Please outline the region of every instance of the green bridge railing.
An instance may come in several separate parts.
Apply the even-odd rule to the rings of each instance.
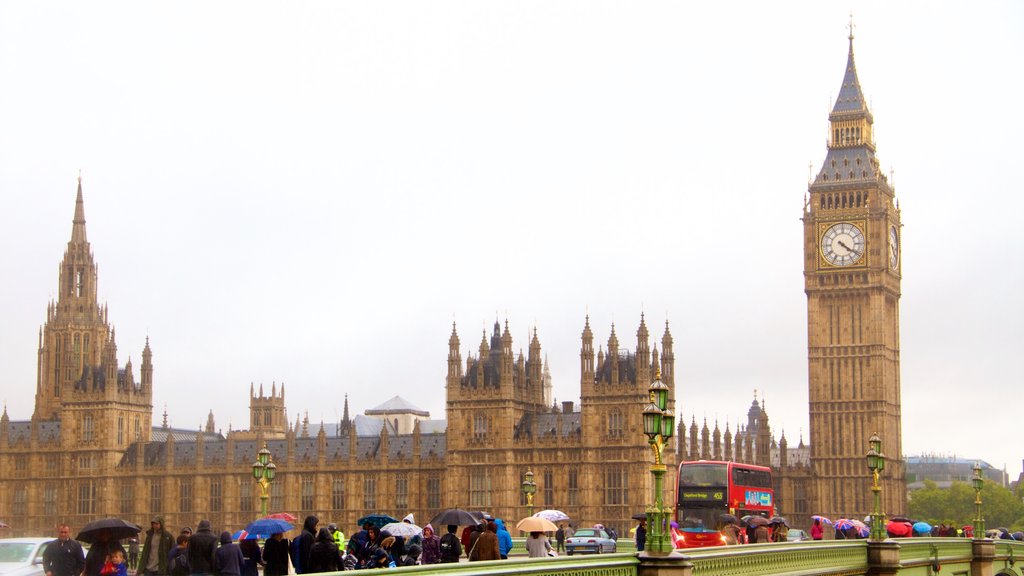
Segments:
[[[622,552],[614,554],[561,556],[550,558],[526,558],[516,547],[508,560],[407,567],[392,569],[405,574],[418,574],[472,576],[495,575],[540,576],[557,574],[575,576],[812,576],[1024,576],[1024,542],[1006,541],[978,541],[954,538],[909,538],[874,542],[857,540],[745,545],[676,551],[669,555],[655,556],[644,553]]]

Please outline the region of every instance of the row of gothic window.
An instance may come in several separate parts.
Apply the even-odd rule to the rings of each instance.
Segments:
[[[820,197],[820,209],[827,209],[859,208],[867,205],[868,199],[868,194],[860,192],[855,193],[845,193],[823,194]]]

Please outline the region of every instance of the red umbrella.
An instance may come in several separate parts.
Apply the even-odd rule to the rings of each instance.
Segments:
[[[298,521],[297,517],[289,513],[285,512],[281,512],[268,515],[266,518],[273,519],[283,520],[289,522],[294,523]]]
[[[889,521],[886,526],[886,530],[889,536],[894,537],[910,537],[912,534],[912,525],[907,522]]]

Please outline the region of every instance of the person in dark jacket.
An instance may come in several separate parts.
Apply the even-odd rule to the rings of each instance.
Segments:
[[[99,534],[97,540],[90,545],[89,550],[85,558],[85,568],[83,574],[86,576],[100,576],[100,573],[110,554],[115,551],[119,551],[125,557],[127,556],[123,548],[120,543],[112,538],[112,534],[110,530],[102,530]]]
[[[343,561],[341,553],[334,540],[333,536],[328,528],[320,528],[315,542],[310,550],[309,561],[303,573],[335,572],[341,570]]]
[[[81,545],[70,537],[70,527],[66,524],[61,524],[58,528],[58,539],[51,542],[43,553],[43,566],[46,576],[80,576],[85,566],[85,556]]]
[[[645,520],[640,520],[640,521],[636,529],[635,538],[636,551],[644,551],[646,542],[646,537],[647,533]]]
[[[168,569],[170,576],[188,576],[190,571],[188,564],[187,545],[189,537],[184,534],[179,534],[176,540],[176,546],[172,548],[168,555]]]
[[[197,575],[214,574],[214,562],[218,539],[212,532],[210,520],[204,519],[199,522],[196,532],[189,539],[187,547],[187,554],[190,574]]]
[[[215,552],[214,563],[214,571],[221,576],[241,576],[241,571],[245,561],[244,555],[240,547],[232,541],[231,533],[227,531],[223,531],[220,536],[220,545]]]
[[[283,533],[275,533],[270,539],[266,540],[262,553],[262,558],[264,565],[264,576],[284,576],[288,574],[288,553],[289,541],[283,538]]]
[[[167,562],[168,555],[174,544],[174,537],[164,528],[164,520],[162,516],[157,516],[152,519],[150,529],[146,533],[137,573],[140,576],[165,575],[169,573]]]
[[[261,563],[261,550],[255,538],[248,538],[239,541],[238,545],[242,552],[244,559],[244,563],[242,567],[242,576],[258,576],[258,567]]]
[[[310,515],[305,518],[302,532],[298,538],[298,543],[297,558],[291,558],[297,574],[306,573],[309,560],[310,551],[315,541],[317,533],[317,528],[319,521],[315,515]]]

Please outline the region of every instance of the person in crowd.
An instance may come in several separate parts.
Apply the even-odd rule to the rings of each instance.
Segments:
[[[346,544],[345,533],[339,529],[336,523],[329,523],[328,528],[331,533],[336,545],[340,551],[344,552]]]
[[[424,565],[440,563],[440,538],[434,534],[433,527],[428,523],[423,529],[421,541],[422,552],[420,556],[420,562]]]
[[[309,560],[310,550],[315,542],[318,529],[319,520],[315,515],[310,515],[305,518],[303,525],[303,529],[298,539],[297,548],[294,552],[295,556],[292,557],[292,563],[297,574],[305,573]]]
[[[176,538],[176,546],[172,548],[168,555],[167,563],[169,576],[188,576],[190,572],[190,568],[188,564],[187,547],[189,537],[182,533]]]
[[[398,566],[413,566],[419,564],[419,560],[422,550],[420,544],[410,543],[406,545],[404,554],[400,558],[395,561]]]
[[[286,576],[288,573],[288,553],[289,541],[283,537],[283,533],[278,532],[265,541],[262,553],[262,559],[264,567],[264,576]]]
[[[170,552],[174,544],[174,537],[165,529],[163,517],[158,515],[152,518],[150,527],[146,532],[142,548],[141,565],[137,570],[138,576],[146,576],[165,575],[169,573],[167,561]]]
[[[369,541],[369,530],[372,524],[368,523],[364,523],[361,530],[356,532],[349,540],[346,546],[346,556],[345,554],[346,565],[365,565],[366,558],[365,555],[367,542]]]
[[[241,576],[258,576],[258,568],[261,563],[261,551],[257,541],[255,537],[244,539],[239,541],[238,545],[243,555],[244,561],[241,572]]]
[[[138,572],[138,564],[140,549],[138,538],[129,538],[128,559],[128,565],[131,570]]]
[[[185,535],[187,539],[188,538],[192,536],[193,531],[190,527],[186,526],[181,529],[180,534],[181,535]]]
[[[813,540],[822,540],[824,535],[824,529],[820,519],[815,519],[810,531],[810,535]]]
[[[647,533],[645,520],[640,520],[635,533],[635,542],[637,551],[644,551],[646,540],[646,535]],[[558,544],[561,548],[561,551],[564,552],[564,541]]]
[[[310,550],[309,561],[304,573],[334,572],[342,570],[343,562],[342,554],[334,540],[329,528],[320,528],[315,541]]]
[[[458,526],[454,525],[447,525],[446,534],[440,538],[439,544],[440,548],[440,563],[458,563],[462,553],[461,540],[454,534],[457,530]]]
[[[113,538],[111,530],[101,530],[96,540],[90,546],[85,559],[85,563],[84,576],[100,576],[101,571],[108,558],[113,551],[118,550],[125,556],[125,551],[119,542]]]
[[[214,557],[214,573],[220,576],[241,576],[241,571],[245,562],[244,554],[239,546],[232,541],[231,533],[227,531],[223,531],[219,538],[220,546],[216,549]]]
[[[125,551],[114,548],[107,557],[105,562],[100,571],[101,576],[127,576],[127,568],[125,558]]]
[[[496,560],[501,559],[497,534],[497,528],[494,521],[489,521],[485,524],[481,524],[482,529],[479,531],[472,548],[469,560],[474,561]]]
[[[618,535],[616,530],[614,527],[610,527],[608,531],[609,536],[613,541],[617,541]]]
[[[754,534],[753,543],[769,543],[771,540],[769,531],[768,526],[764,524],[760,524],[754,528]]]
[[[500,559],[507,559],[513,547],[513,543],[511,535],[507,529],[502,519],[496,519],[494,523],[497,529],[496,534],[498,539]]]
[[[80,576],[85,567],[85,556],[81,545],[70,537],[70,527],[66,524],[60,524],[58,528],[58,538],[49,544],[43,554],[43,568],[46,576]]]
[[[740,543],[740,529],[735,523],[727,522],[720,530],[725,540],[726,545],[736,545]]]
[[[552,549],[550,544],[546,536],[541,532],[535,531],[530,533],[529,537],[526,540],[526,545],[528,556],[532,558],[543,557],[547,557]]]
[[[559,523],[558,528],[555,533],[556,547],[556,552],[561,553],[565,553],[565,529],[563,523]],[[638,550],[642,551],[642,548],[638,548]]]
[[[460,541],[463,550],[468,558],[471,544],[472,544],[474,536],[477,532],[478,525],[466,526],[462,531]]]
[[[199,575],[214,574],[215,553],[217,549],[218,537],[213,534],[210,521],[204,518],[199,522],[196,532],[189,538],[186,550],[190,574]]]
[[[789,527],[784,523],[778,522],[773,525],[772,536],[772,541],[777,543],[788,542],[788,537]]]

